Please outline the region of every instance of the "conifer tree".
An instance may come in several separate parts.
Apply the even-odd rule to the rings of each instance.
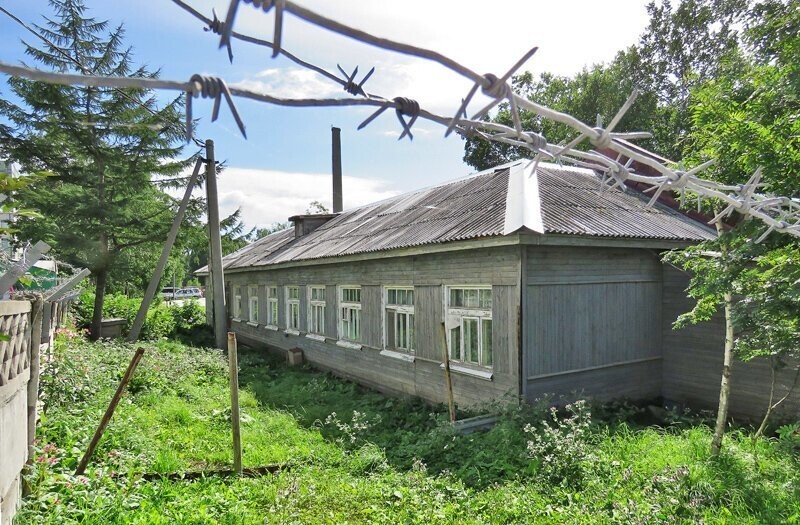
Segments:
[[[92,325],[92,335],[98,337],[105,291],[122,253],[163,239],[172,219],[174,200],[160,190],[157,181],[177,175],[186,163],[176,160],[181,152],[181,98],[161,106],[151,91],[140,89],[118,89],[53,85],[12,77],[8,82],[13,98],[0,101],[0,112],[7,124],[0,124],[0,136],[5,154],[18,161],[27,172],[49,171],[50,175],[20,193],[24,205],[38,210],[44,218],[19,224],[22,236],[44,240],[54,247],[54,254],[70,263],[90,268],[96,284],[96,296]],[[132,50],[124,44],[124,29],[90,17],[82,0],[51,0],[54,16],[35,28],[42,38],[41,48],[26,42],[26,53],[38,67],[67,73],[154,78],[158,73],[133,65]]]

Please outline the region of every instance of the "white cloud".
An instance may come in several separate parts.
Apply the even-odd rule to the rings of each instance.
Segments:
[[[321,76],[313,71],[294,67],[287,68],[272,68],[263,70],[236,83],[237,87],[244,88],[282,98],[322,98],[341,94],[342,89],[339,85]]]
[[[221,216],[225,216],[233,212],[236,208],[241,207],[243,221],[248,227],[268,225],[280,221],[286,221],[289,216],[305,212],[310,202],[316,200],[331,208],[331,174],[307,173],[229,167],[225,169],[219,178],[219,199]],[[346,209],[377,201],[397,194],[399,192],[390,189],[387,181],[344,176],[343,181],[343,202]]]

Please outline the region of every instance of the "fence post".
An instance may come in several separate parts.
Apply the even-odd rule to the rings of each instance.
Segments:
[[[142,357],[145,350],[143,347],[138,347],[123,377],[120,382],[116,391],[111,400],[103,417],[100,422],[90,443],[75,472],[76,475],[82,475],[87,467],[92,455],[108,424],[122,396],[126,387],[137,367]]]
[[[443,348],[443,359],[446,387],[447,387],[447,391],[449,414],[451,423],[455,422],[456,416],[455,411],[454,398],[450,368],[449,354],[448,350],[446,333],[445,322],[440,322],[440,331]]]
[[[29,382],[27,388],[28,444],[28,463],[30,464],[33,459],[33,443],[35,439],[36,432],[37,406],[39,395],[40,365],[40,350],[42,331],[42,322],[44,302],[43,298],[41,294],[36,294],[35,299],[32,303],[31,314],[32,320],[31,325],[30,350],[30,373]]]
[[[228,347],[229,377],[231,400],[231,412],[233,447],[233,454],[234,470],[238,475],[242,475],[242,453],[240,427],[240,420],[238,390],[238,357],[236,335],[232,332],[227,332]]]

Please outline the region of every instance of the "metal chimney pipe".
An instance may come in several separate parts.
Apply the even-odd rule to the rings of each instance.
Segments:
[[[337,127],[332,127],[332,167],[333,189],[333,213],[337,213],[341,212],[343,208],[342,187],[341,143],[341,130]]]

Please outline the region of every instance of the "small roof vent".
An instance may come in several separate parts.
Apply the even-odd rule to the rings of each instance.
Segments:
[[[334,213],[332,214],[307,214],[291,216],[289,219],[294,225],[295,231],[295,238],[299,238],[312,232],[323,224],[339,215]]]

